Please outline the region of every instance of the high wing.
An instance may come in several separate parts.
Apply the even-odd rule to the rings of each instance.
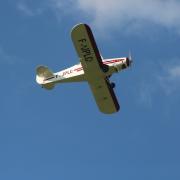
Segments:
[[[119,106],[118,102],[110,83],[108,78],[106,77],[104,72],[106,72],[108,67],[108,66],[103,64],[102,61],[101,56],[98,49],[91,30],[89,26],[85,24],[77,24],[72,30],[71,34],[72,40],[73,42],[81,63],[85,74],[85,76],[89,84],[92,91],[97,104],[101,112],[108,114],[110,114],[118,111],[120,107]]]

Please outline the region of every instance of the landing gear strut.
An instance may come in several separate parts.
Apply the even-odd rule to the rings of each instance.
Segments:
[[[106,81],[107,79],[107,82],[111,88],[115,88],[115,86],[116,86],[114,82],[110,82],[110,81],[107,77]]]

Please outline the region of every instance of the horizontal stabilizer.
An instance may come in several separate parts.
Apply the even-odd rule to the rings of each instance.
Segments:
[[[49,90],[54,88],[54,83],[52,83],[46,82],[46,80],[52,77],[54,77],[54,75],[52,71],[51,70],[50,71],[48,67],[44,66],[38,66],[36,70],[36,82],[41,85],[42,85],[43,88],[49,89]]]

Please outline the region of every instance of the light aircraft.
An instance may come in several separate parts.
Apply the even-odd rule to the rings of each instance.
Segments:
[[[94,37],[90,28],[87,24],[80,23],[73,27],[71,34],[72,40],[76,50],[77,54],[79,57],[80,63],[75,65],[71,67],[56,73],[53,73],[49,68],[45,66],[41,66],[37,67],[36,72],[36,82],[44,88],[49,90],[53,89],[55,85],[59,83],[72,82],[80,82],[87,81],[89,85],[95,99],[97,105],[100,111],[106,114],[111,114],[117,112],[120,108],[118,101],[116,97],[113,89],[115,86],[115,84],[109,80],[112,74],[120,71],[127,68],[131,65],[132,61],[131,57],[126,57],[107,59],[103,59],[97,47]]]

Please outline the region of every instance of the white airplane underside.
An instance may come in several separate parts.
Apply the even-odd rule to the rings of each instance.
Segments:
[[[54,73],[45,66],[39,66],[36,70],[36,82],[44,88],[49,90],[54,88],[55,85],[59,83],[76,82],[80,82],[87,81],[90,87],[95,98],[95,100],[101,112],[108,114],[110,114],[118,111],[120,107],[119,105],[113,89],[115,85],[109,81],[109,77],[113,74],[118,72],[130,66],[132,61],[131,58],[126,57],[120,58],[106,59],[102,59],[96,44],[91,30],[89,26],[85,24],[77,24],[72,30],[71,34],[74,45],[80,60],[80,63],[71,67],[56,73]]]

